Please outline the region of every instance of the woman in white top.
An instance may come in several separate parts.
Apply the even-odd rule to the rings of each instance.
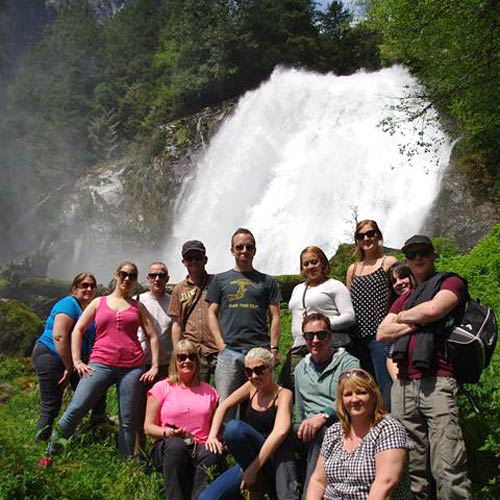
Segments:
[[[307,281],[298,285],[293,289],[289,305],[289,309],[292,315],[291,330],[294,343],[288,353],[280,375],[280,384],[294,391],[294,369],[298,363],[308,352],[302,333],[302,323],[305,316],[312,313],[321,313],[329,318],[334,333],[333,342],[337,348],[349,343],[349,336],[346,332],[355,324],[354,312],[349,291],[343,283],[329,277],[330,265],[325,253],[318,246],[308,246],[300,253],[300,273]]]

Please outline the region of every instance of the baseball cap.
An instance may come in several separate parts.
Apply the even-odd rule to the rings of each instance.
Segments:
[[[434,247],[432,242],[430,238],[424,235],[415,235],[406,240],[404,244],[404,245],[401,249],[403,253],[407,250],[412,246],[416,245],[423,246],[427,247],[433,251],[434,251]]]
[[[185,242],[182,247],[182,252],[181,252],[183,257],[190,251],[196,251],[201,253],[206,256],[206,251],[205,247],[201,241],[197,240],[190,240],[186,242]]]

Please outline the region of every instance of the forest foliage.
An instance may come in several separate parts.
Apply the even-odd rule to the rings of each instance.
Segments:
[[[496,0],[368,0],[370,25],[384,35],[380,47],[383,64],[400,62],[407,66],[424,84],[424,95],[412,96],[403,104],[409,111],[409,118],[424,120],[429,101],[437,107],[448,120],[448,127],[453,136],[460,139],[456,148],[458,165],[478,195],[498,199],[500,196],[500,177],[499,173],[500,155],[500,99],[498,84],[500,77],[500,3]]]

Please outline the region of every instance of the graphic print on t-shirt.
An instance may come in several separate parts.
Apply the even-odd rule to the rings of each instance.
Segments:
[[[231,285],[235,285],[238,287],[236,293],[228,294],[227,298],[228,302],[231,302],[243,299],[246,296],[249,285],[250,286],[256,289],[260,289],[262,287],[249,280],[251,279],[244,278],[240,279],[234,280],[229,283]],[[229,305],[229,307],[258,307],[258,305],[243,303]]]

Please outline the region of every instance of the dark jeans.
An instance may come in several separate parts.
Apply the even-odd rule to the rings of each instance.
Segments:
[[[58,384],[58,381],[62,378],[65,368],[63,364],[44,344],[37,342],[34,347],[32,354],[32,363],[39,380],[40,402],[40,410],[38,422],[36,428],[36,440],[47,441],[51,435],[53,424],[61,408],[62,404],[63,396],[66,384]],[[106,407],[106,393],[95,405],[92,410],[91,419],[98,419],[105,415]],[[76,372],[70,374],[69,382],[74,392],[78,384],[79,378]]]
[[[171,437],[156,441],[151,452],[151,459],[153,464],[163,475],[166,496],[167,500],[184,500],[197,499],[207,480],[207,469],[219,467],[221,460],[220,456],[212,453],[202,444],[185,445],[183,438]]]
[[[200,358],[201,362],[200,365],[200,380],[210,383],[211,375],[215,374],[215,371],[217,363],[217,358],[218,354],[217,352],[204,354],[200,352]]]
[[[391,408],[391,393],[392,381],[387,370],[387,357],[385,349],[385,344],[369,338],[361,338],[356,335],[353,339],[353,344],[349,351],[353,355],[359,359],[361,367],[370,373],[375,379],[381,391],[386,407],[389,412]]]
[[[200,500],[240,499],[239,493],[242,476],[242,471],[248,467],[258,454],[266,438],[251,426],[240,420],[231,420],[225,426],[223,438],[230,451],[238,463],[218,477],[200,496]],[[285,500],[293,500],[298,499],[295,464],[293,458],[293,443],[289,436],[280,446],[262,468],[265,482],[270,485],[272,490],[270,494],[272,499]]]
[[[321,449],[325,433],[327,429],[326,427],[321,428],[316,434],[313,440],[306,442],[301,441],[296,435],[299,425],[295,424],[294,429],[296,440],[295,442],[296,450],[300,457],[298,461],[302,470],[305,470],[305,476],[302,478],[303,486],[302,500],[306,498],[308,485],[311,477],[315,469]]]

